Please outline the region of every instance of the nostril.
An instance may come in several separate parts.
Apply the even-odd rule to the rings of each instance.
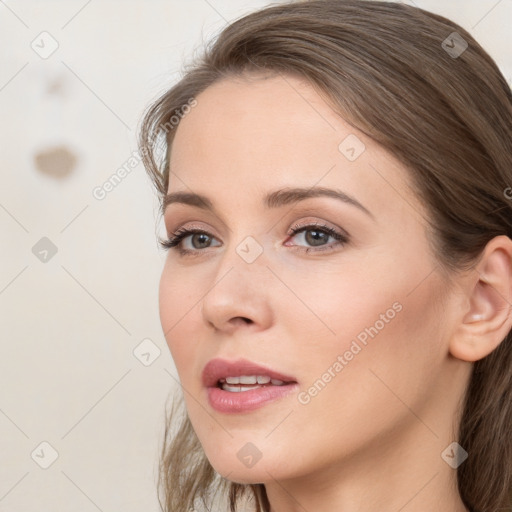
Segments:
[[[237,317],[232,320],[237,323],[242,322],[246,324],[250,324],[254,322],[253,321],[245,317]]]

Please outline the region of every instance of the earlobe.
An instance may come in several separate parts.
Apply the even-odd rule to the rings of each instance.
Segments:
[[[506,236],[502,235],[494,238],[487,245],[479,262],[469,277],[464,288],[468,290],[465,301],[466,307],[450,342],[450,353],[461,360],[473,362],[484,358],[500,345],[512,329],[512,240]]]

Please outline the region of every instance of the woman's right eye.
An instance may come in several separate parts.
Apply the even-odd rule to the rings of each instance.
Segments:
[[[209,247],[209,245],[200,247],[205,243],[214,238],[211,234],[203,230],[195,229],[180,229],[171,234],[167,240],[160,241],[161,246],[166,249],[175,249],[182,255],[196,253],[204,249]],[[184,248],[182,242],[190,237],[190,241],[193,245],[192,249]],[[196,242],[198,246],[194,246]]]

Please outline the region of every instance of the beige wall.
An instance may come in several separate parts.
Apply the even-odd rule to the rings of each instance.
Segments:
[[[0,70],[1,165],[0,170],[0,327],[2,332],[0,366],[0,511],[158,511],[155,488],[158,453],[163,427],[165,401],[174,384],[175,369],[161,332],[158,315],[157,288],[163,257],[155,242],[156,199],[140,164],[134,160],[136,126],[147,103],[176,79],[181,61],[227,21],[266,4],[264,0],[70,1],[7,0],[0,4],[0,40],[3,49]],[[495,59],[508,79],[512,78],[511,36],[512,2],[492,0],[412,0],[407,2],[450,17],[468,29]],[[112,191],[98,189],[124,164],[130,172]],[[139,351],[146,366],[132,352],[145,340]]]

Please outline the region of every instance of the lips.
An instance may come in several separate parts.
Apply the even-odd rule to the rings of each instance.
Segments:
[[[262,365],[243,359],[232,361],[216,358],[207,363],[202,372],[202,380],[210,407],[221,414],[239,414],[252,413],[277,401],[289,399],[293,392],[298,390],[299,385],[295,378]]]
[[[218,387],[219,380],[229,377],[254,376],[267,376],[274,380],[282,381],[284,383],[297,383],[295,378],[245,359],[240,359],[232,361],[216,358],[208,362],[204,368],[202,374],[202,382],[205,387],[209,388],[214,387]]]

